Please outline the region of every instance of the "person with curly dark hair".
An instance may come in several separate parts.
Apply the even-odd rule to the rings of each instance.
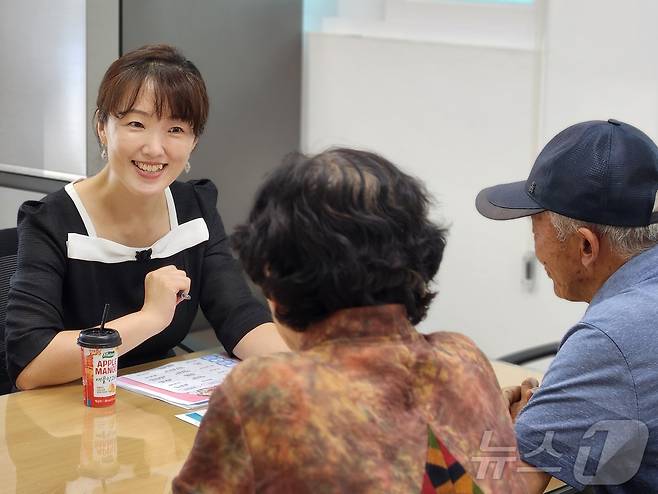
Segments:
[[[370,153],[346,149],[339,149],[308,159],[301,155],[291,155],[286,165],[275,172],[261,190],[247,224],[238,227],[232,241],[248,274],[263,290],[268,299],[277,300],[277,318],[287,326],[299,331],[343,308],[402,303],[413,325],[424,318],[434,294],[428,285],[438,269],[443,255],[446,231],[433,224],[428,218],[429,197],[423,186],[382,158]]]
[[[236,367],[223,384],[214,391],[192,451],[174,484],[174,492],[387,492],[525,492],[523,481],[512,469],[517,460],[512,425],[493,371],[485,357],[467,337],[451,333],[419,334],[413,326],[423,319],[435,294],[430,284],[439,267],[446,243],[446,230],[429,220],[430,197],[424,186],[382,157],[372,153],[348,149],[335,149],[310,157],[294,153],[262,185],[247,222],[236,229],[231,241],[248,274],[268,298],[278,331],[294,352],[249,359]],[[496,451],[506,451],[505,468],[496,476],[492,470],[479,468],[479,457],[496,457]]]

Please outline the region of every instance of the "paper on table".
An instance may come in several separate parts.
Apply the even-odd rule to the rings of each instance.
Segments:
[[[201,405],[207,402],[214,388],[222,382],[238,361],[216,354],[212,354],[193,359],[174,362],[149,370],[122,376],[117,379],[117,386],[171,403],[186,408],[190,408]]]
[[[176,415],[176,417],[180,419],[197,427],[199,427],[202,419],[208,409],[206,408],[185,413]]]

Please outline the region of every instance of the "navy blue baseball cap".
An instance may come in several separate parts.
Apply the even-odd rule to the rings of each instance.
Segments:
[[[635,227],[658,223],[658,147],[645,133],[628,124],[611,119],[607,121],[589,121],[576,124],[562,131],[549,141],[538,156],[526,181],[498,185],[481,190],[476,199],[476,208],[485,217],[497,220],[507,220],[535,214],[548,210],[576,220],[605,225]]]

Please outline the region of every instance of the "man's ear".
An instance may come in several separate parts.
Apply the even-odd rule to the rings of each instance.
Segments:
[[[598,235],[590,229],[585,227],[581,227],[576,231],[580,245],[580,252],[581,264],[586,268],[591,268],[599,256],[601,244]]]

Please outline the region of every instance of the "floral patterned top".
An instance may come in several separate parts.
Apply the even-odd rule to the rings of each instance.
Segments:
[[[490,363],[468,338],[454,333],[419,334],[409,322],[401,304],[343,309],[304,331],[301,351],[251,358],[238,365],[213,395],[189,457],[173,483],[174,493],[427,493],[525,493],[523,479],[515,472],[518,460],[512,423]]]

